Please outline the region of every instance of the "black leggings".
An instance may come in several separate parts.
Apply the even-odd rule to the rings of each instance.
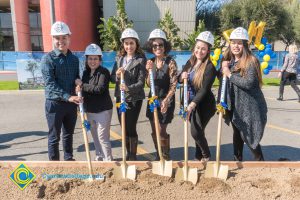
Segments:
[[[284,91],[284,87],[288,80],[290,82],[291,86],[297,94],[300,99],[300,90],[297,85],[296,82],[297,80],[296,75],[295,73],[283,72],[280,84],[280,88],[279,90],[280,96],[283,96]]]
[[[211,156],[209,148],[206,137],[205,136],[205,128],[209,121],[211,117],[205,117],[200,115],[200,110],[196,109],[192,111],[190,118],[191,124],[191,134],[195,141],[196,145],[196,153],[195,157],[200,160],[202,158],[208,158]],[[201,154],[200,152],[201,150]]]
[[[241,134],[237,127],[232,123],[231,122],[233,129],[233,141],[234,155],[234,159],[237,161],[242,161],[243,159],[243,150],[244,142],[241,136]],[[262,152],[261,147],[258,143],[258,145],[255,149],[251,148],[248,144],[248,146],[253,154],[256,161],[264,161],[263,153]]]
[[[125,120],[126,136],[131,137],[138,137],[136,127],[138,119],[141,109],[143,100],[137,100],[139,101],[131,102],[126,102],[128,106],[128,108],[125,113]],[[119,113],[119,109],[117,108],[119,122],[121,125],[121,113]]]

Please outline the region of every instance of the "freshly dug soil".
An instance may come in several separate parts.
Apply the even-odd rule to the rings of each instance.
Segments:
[[[151,168],[138,169],[137,174],[137,180],[133,181],[124,179],[120,180],[115,179],[113,174],[112,169],[102,168],[96,168],[95,173],[107,175],[105,181],[89,181],[77,179],[55,179],[47,180],[42,178],[42,174],[87,174],[87,168],[30,168],[36,175],[36,179],[31,183],[22,192],[8,177],[13,169],[0,167],[0,179],[1,183],[0,188],[0,200],[15,199],[77,199],[120,199],[124,200],[131,199],[159,199],[163,200],[170,199],[214,199],[219,200],[228,199],[245,199],[249,200],[256,199],[262,200],[263,199],[300,200],[300,169],[282,168],[252,168],[236,169],[230,170],[228,181],[223,181],[215,178],[207,179],[203,176],[204,171],[200,171],[199,182],[195,185],[188,182],[177,182],[172,178],[164,177],[152,174]]]

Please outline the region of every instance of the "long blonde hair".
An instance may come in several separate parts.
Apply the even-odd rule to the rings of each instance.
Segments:
[[[240,72],[240,74],[243,78],[244,77],[247,75],[246,72],[248,68],[248,67],[253,66],[256,68],[257,76],[258,74],[258,79],[260,87],[261,87],[263,83],[262,80],[262,73],[260,67],[260,63],[258,59],[253,55],[249,48],[248,42],[243,40],[243,48],[241,57],[237,63],[235,68],[234,71],[236,72]],[[224,54],[224,59],[222,60],[232,61],[230,60],[234,59],[234,56],[230,50],[230,45],[229,45]]]
[[[192,52],[192,54],[188,62],[190,66],[189,66],[190,68],[195,67],[195,75],[193,80],[193,84],[196,89],[198,89],[202,87],[203,78],[205,70],[210,58],[210,49],[211,45],[207,44],[209,43],[204,42],[208,47],[208,51],[206,56],[201,61],[200,66],[195,66],[197,62],[197,59],[195,55],[194,54],[195,49],[196,45],[196,43],[194,46]]]

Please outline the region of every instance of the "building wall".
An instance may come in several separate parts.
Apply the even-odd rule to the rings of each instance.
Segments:
[[[196,0],[126,0],[125,8],[129,18],[131,20],[134,22],[134,29],[137,31],[142,42],[145,42],[148,37],[150,32],[154,29],[158,27],[158,21],[163,18],[169,8],[175,22],[181,30],[179,34],[181,38],[187,38],[185,33],[189,34],[194,30],[196,21]],[[103,14],[105,19],[111,16],[116,14],[116,0],[103,0]]]

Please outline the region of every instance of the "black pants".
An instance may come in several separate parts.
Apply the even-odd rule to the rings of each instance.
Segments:
[[[131,137],[138,137],[136,127],[139,115],[141,110],[143,100],[138,100],[138,101],[132,102],[126,102],[128,106],[128,108],[125,113],[125,120],[126,136]],[[121,113],[119,113],[119,109],[117,108],[119,122],[120,122],[121,125]]]
[[[200,160],[202,159],[200,158],[208,158],[211,156],[209,148],[206,137],[205,136],[205,128],[209,121],[211,117],[205,117],[200,115],[200,110],[196,108],[196,109],[192,111],[190,118],[191,124],[191,134],[195,141],[196,145],[196,152],[195,157]]]
[[[279,93],[280,97],[283,97],[284,89],[284,87],[288,80],[290,82],[291,86],[297,94],[300,100],[300,90],[297,85],[296,82],[297,80],[296,75],[295,73],[283,72],[281,80],[280,85]]]
[[[233,140],[234,156],[234,160],[238,161],[242,161],[243,159],[243,150],[244,142],[241,136],[241,134],[237,127],[232,123],[231,122],[233,129]],[[250,149],[252,153],[253,154],[256,161],[264,161],[263,153],[262,152],[261,147],[258,143],[258,146],[254,149],[249,146]]]
[[[48,100],[46,100],[45,105],[45,109],[48,127],[49,128],[48,137],[48,154],[49,160],[59,160],[59,145],[61,129],[63,130],[63,140],[64,160],[69,160],[73,158],[73,136],[77,118],[77,108],[76,104],[67,102]]]

